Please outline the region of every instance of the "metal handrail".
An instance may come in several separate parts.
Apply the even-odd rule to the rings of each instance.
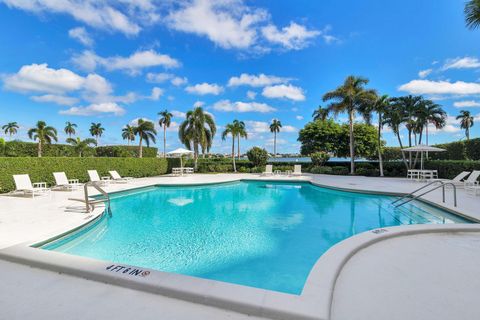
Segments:
[[[89,198],[88,191],[88,186],[92,186],[104,196],[106,201],[101,201],[107,203],[107,212],[110,216],[112,215],[110,198],[107,192],[101,188],[100,187],[97,182],[92,182],[92,181],[84,184],[84,191],[85,203],[87,212],[90,212],[90,206],[92,203]],[[92,210],[93,212],[93,207]]]
[[[391,203],[393,204],[399,201],[408,197],[411,197],[405,201],[398,204],[394,207],[398,207],[410,202],[420,197],[440,188],[442,188],[443,203],[445,203],[445,186],[450,184],[453,188],[454,194],[454,205],[456,208],[457,204],[457,196],[456,187],[453,183],[449,182],[438,181],[434,181],[430,183],[418,189],[417,189],[409,194],[402,197],[398,199]],[[413,194],[431,185],[435,184],[436,183],[440,183],[440,185],[428,190],[427,191],[415,196],[413,196]]]

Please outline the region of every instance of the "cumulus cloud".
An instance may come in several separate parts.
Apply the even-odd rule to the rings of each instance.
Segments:
[[[147,73],[146,78],[147,82],[156,83],[162,83],[167,81],[173,78],[174,76],[173,74],[169,73]]]
[[[84,27],[79,27],[71,29],[70,29],[68,33],[70,37],[78,41],[84,45],[87,46],[92,46],[94,42]]]
[[[107,30],[120,32],[130,36],[138,34],[141,28],[133,19],[135,11],[127,15],[121,11],[123,8],[126,13],[129,7],[111,4],[107,1],[103,1],[87,0],[83,1],[69,0],[58,1],[42,0],[32,0],[28,1],[22,0],[1,0],[9,7],[23,10],[38,14],[66,14],[71,16],[75,19],[88,25],[93,27]]]
[[[206,94],[218,95],[223,92],[223,87],[216,84],[211,84],[204,82],[205,83],[198,84],[191,86],[186,87],[185,89],[188,93],[200,95],[208,95]]]
[[[171,112],[174,117],[182,118],[185,118],[186,117],[186,113],[181,111],[176,110],[174,110],[172,111]]]
[[[171,83],[175,86],[180,86],[186,84],[188,81],[189,80],[185,77],[173,77],[175,78],[171,79]]]
[[[236,102],[232,102],[229,100],[221,100],[214,104],[213,108],[218,111],[233,112],[237,112],[241,113],[248,112],[253,112],[266,113],[276,111],[276,109],[264,103],[250,102],[242,102],[238,101]]]
[[[424,78],[425,78],[432,73],[433,69],[425,69],[427,70],[422,70],[418,72],[418,76],[423,79]]]
[[[152,90],[150,98],[155,101],[159,99],[163,94],[164,93],[162,89],[158,87],[153,87]]]
[[[118,116],[125,114],[125,109],[113,102],[107,103],[91,104],[84,107],[73,107],[66,110],[61,110],[59,113],[63,115],[88,116],[103,114],[112,114]]]
[[[246,95],[248,99],[253,100],[256,98],[257,93],[253,91],[249,91],[251,90],[247,91]]]
[[[205,102],[201,101],[196,101],[193,105],[195,108],[204,106],[205,104]]]
[[[400,91],[404,91],[412,94],[423,95],[421,94],[442,95],[467,95],[480,94],[480,84],[478,83],[459,81],[455,82],[443,81],[417,80],[414,80],[402,85],[398,88]]]
[[[442,69],[444,70],[453,69],[465,69],[480,68],[480,60],[474,57],[462,57],[464,58],[459,58],[451,59],[447,60]]]
[[[259,9],[252,9],[244,5],[242,1],[236,0],[210,1],[206,0],[196,0],[183,3],[178,10],[170,12],[166,19],[169,27],[178,31],[193,33],[207,38],[222,48],[240,48],[244,49],[253,45],[256,41],[257,33],[255,28],[256,24],[267,19],[268,15],[266,11]]]
[[[238,77],[231,77],[228,82],[228,87],[239,86],[264,87],[265,86],[277,84],[286,83],[291,79],[287,78],[270,75],[266,75],[262,73],[258,75],[254,75],[243,73]]]
[[[305,118],[303,116],[299,115],[298,114],[295,118],[298,120],[302,120]]]
[[[480,102],[473,100],[467,100],[465,101],[457,101],[453,103],[454,107],[459,108],[479,107],[480,107]]]
[[[70,106],[75,104],[80,101],[79,100],[78,98],[65,96],[60,95],[46,94],[47,95],[33,96],[32,95],[31,99],[36,102],[47,103],[53,103],[64,106]]]
[[[153,67],[161,66],[165,68],[175,68],[180,66],[180,62],[166,54],[161,54],[152,49],[150,50],[136,51],[136,52],[127,57],[117,56],[103,58],[97,55],[93,51],[87,50],[79,54],[74,55],[71,60],[80,70],[92,71],[96,69],[96,67],[101,66],[109,71],[121,70],[133,75],[138,75],[143,69]]]
[[[321,34],[321,32],[317,30],[309,30],[304,26],[298,24],[294,22],[290,22],[290,25],[284,27],[280,30],[274,25],[271,24],[267,26],[262,28],[262,34],[269,42],[280,45],[286,49],[290,49],[297,50],[302,49],[309,45],[311,39],[315,38]],[[334,41],[334,37],[330,36],[325,39],[330,43]]]
[[[268,98],[284,98],[289,99],[295,101],[301,101],[305,100],[305,96],[302,88],[291,85],[286,85],[282,84],[280,85],[268,86],[263,89],[262,95]]]

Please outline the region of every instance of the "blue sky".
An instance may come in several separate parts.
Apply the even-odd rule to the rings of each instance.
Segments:
[[[463,15],[463,1],[446,0],[362,1],[247,1],[235,0],[157,1],[153,0],[121,1],[92,1],[0,0],[0,114],[0,124],[16,120],[21,126],[18,138],[27,140],[26,131],[40,119],[62,130],[67,120],[79,124],[78,134],[83,138],[88,136],[90,122],[101,122],[106,129],[100,144],[121,144],[121,127],[140,117],[158,121],[157,113],[165,109],[174,112],[174,122],[168,133],[168,149],[179,147],[177,128],[185,112],[196,105],[201,105],[214,116],[219,128],[235,119],[246,121],[250,138],[242,143],[242,147],[259,146],[272,149],[272,136],[268,131],[268,123],[274,118],[280,119],[284,127],[279,136],[278,152],[297,152],[300,146],[297,141],[298,131],[310,120],[313,110],[320,104],[323,93],[336,87],[350,74],[368,77],[370,81],[369,87],[391,96],[422,94],[437,101],[449,114],[448,125],[441,131],[431,130],[430,143],[458,140],[465,136],[454,118],[462,108],[470,110],[478,123],[472,130],[472,137],[478,137],[480,132],[480,31],[466,30]],[[230,141],[222,142],[218,133],[212,152],[229,152]],[[384,137],[390,145],[397,145],[396,139],[386,130]],[[340,115],[337,121],[345,121],[347,117]],[[65,136],[62,132],[59,139],[64,142]]]

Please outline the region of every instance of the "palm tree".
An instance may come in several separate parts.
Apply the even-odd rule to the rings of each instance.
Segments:
[[[94,137],[95,137],[96,143],[97,146],[98,144],[99,137],[101,137],[105,129],[102,127],[101,123],[94,123],[92,122],[89,130],[91,135]]]
[[[334,101],[329,104],[328,109],[336,114],[343,112],[347,112],[349,116],[349,123],[351,170],[350,174],[354,174],[355,170],[355,164],[354,160],[355,156],[354,151],[354,125],[355,113],[365,109],[364,106],[369,104],[375,99],[376,95],[375,91],[366,89],[364,87],[369,81],[368,79],[360,77],[348,76],[345,80],[343,84],[334,90],[326,93],[323,97],[323,101]]]
[[[146,121],[142,119],[138,119],[138,122],[136,127],[134,127],[134,133],[139,136],[139,151],[138,155],[141,159],[143,155],[143,148],[142,143],[144,139],[148,147],[150,144],[151,140],[154,144],[156,141],[156,135],[157,133],[154,127],[154,123],[150,121]]]
[[[282,128],[282,125],[280,121],[276,119],[273,119],[271,124],[270,125],[270,132],[274,134],[274,153],[273,155],[275,158],[277,154],[276,149],[276,139],[277,133],[281,132],[280,131],[280,128]]]
[[[240,138],[244,138],[247,139],[248,137],[245,124],[243,121],[235,120],[232,122],[236,129],[237,143],[237,155],[239,160],[241,155],[240,148]]]
[[[417,125],[415,117],[417,116],[418,112],[421,107],[424,99],[420,96],[414,96],[410,95],[408,96],[400,97],[395,99],[396,106],[403,109],[405,113],[405,120],[404,118],[405,125],[408,131],[408,135],[409,147],[413,146],[412,145],[412,136],[415,132]],[[416,144],[416,138],[415,141]]]
[[[399,107],[396,103],[396,99],[392,99],[390,104],[386,108],[384,114],[383,125],[386,125],[390,127],[397,138],[401,149],[403,149],[402,141],[400,135],[400,129],[405,120],[405,113],[403,109]],[[403,160],[408,170],[410,166],[405,157],[404,152],[401,152]]]
[[[163,126],[164,136],[164,151],[163,153],[165,158],[166,156],[166,130],[171,124],[171,118],[173,117],[172,113],[171,113],[166,110],[162,111],[164,112],[160,112],[157,114],[161,116],[161,118],[159,120],[159,124],[162,128]]]
[[[43,121],[38,121],[35,128],[31,128],[28,132],[29,138],[33,140],[38,140],[38,157],[42,157],[42,146],[45,144],[50,144],[53,140],[58,142],[57,135],[57,130],[53,127],[49,126]]]
[[[123,140],[127,140],[128,146],[130,146],[130,142],[135,140],[135,127],[130,125],[126,125],[123,129],[122,127],[122,136]]]
[[[470,138],[470,128],[473,127],[474,123],[474,117],[472,116],[471,115],[470,111],[462,110],[461,110],[459,115],[456,118],[456,120],[460,120],[460,127],[465,130],[465,132],[467,140],[471,139]]]
[[[67,121],[65,126],[64,131],[69,137],[70,139],[71,137],[71,136],[76,134],[76,132],[75,128],[77,128],[77,126],[76,124],[69,121]]]
[[[428,125],[433,124],[436,129],[442,129],[446,124],[447,113],[445,112],[439,104],[437,104],[430,100],[423,100],[421,107],[417,115],[417,120],[419,123],[419,127],[421,128],[420,133],[420,137],[419,142],[421,145],[422,139],[423,128],[425,128],[425,132],[426,142],[427,146],[429,144],[428,135]]]
[[[76,139],[72,138],[68,138],[67,137],[66,142],[72,145],[77,153],[78,153],[79,157],[82,157],[83,152],[91,145],[96,145],[96,140],[91,138],[89,138],[82,140],[78,137]]]
[[[199,153],[199,147],[201,147],[203,155],[205,155],[205,151],[209,151],[212,145],[213,139],[216,132],[216,126],[212,116],[204,111],[201,107],[197,107],[192,110],[187,112],[185,121],[180,125],[179,132],[179,139],[190,151],[193,147],[195,163],[195,168],[197,168],[198,157]]]
[[[234,172],[236,172],[235,153],[235,139],[238,134],[238,127],[233,123],[226,125],[224,130],[222,133],[222,140],[225,140],[228,135],[230,134],[232,137],[232,151],[231,155],[232,155],[233,166]]]
[[[328,108],[323,108],[320,106],[318,106],[317,110],[314,111],[312,115],[314,121],[319,120],[325,121],[328,118],[330,111]]]
[[[17,122],[10,122],[3,126],[2,127],[2,131],[3,129],[5,134],[9,134],[10,138],[10,140],[12,139],[12,135],[16,134],[18,131],[19,126],[18,126]]]
[[[480,0],[471,0],[467,2],[466,2],[464,10],[466,23],[467,27],[471,29],[475,29],[479,27],[480,25]]]

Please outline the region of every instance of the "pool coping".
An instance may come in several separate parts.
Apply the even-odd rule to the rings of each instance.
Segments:
[[[45,244],[96,222],[102,215],[98,216],[75,228],[49,239],[40,242],[19,244],[0,251],[0,258],[10,261],[96,281],[144,291],[169,297],[207,305],[250,315],[279,319],[312,319],[325,320],[329,319],[335,283],[345,264],[359,251],[380,241],[394,237],[407,236],[424,233],[441,232],[480,232],[480,226],[475,224],[431,225],[413,225],[374,229],[348,238],[333,246],[319,258],[312,268],[300,296],[217,281],[170,273],[127,265],[119,265],[115,263],[39,249],[31,246]],[[246,180],[281,182],[305,182],[325,188],[330,187],[302,179],[280,179],[270,180],[250,179],[235,179],[224,183]],[[392,193],[378,193],[333,187],[333,189],[359,193],[392,195]],[[138,188],[132,188],[118,192],[134,190]],[[139,269],[144,276],[136,274]],[[178,184],[182,186],[193,184]]]

